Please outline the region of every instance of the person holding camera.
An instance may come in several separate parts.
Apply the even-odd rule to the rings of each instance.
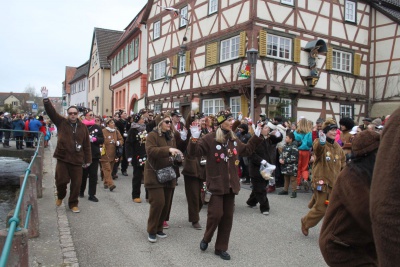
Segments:
[[[106,121],[106,126],[103,130],[104,141],[103,146],[101,150],[101,159],[100,159],[102,171],[104,176],[103,179],[104,188],[113,191],[116,187],[112,178],[112,172],[115,162],[118,162],[121,155],[117,155],[117,147],[121,147],[124,144],[123,137],[115,126],[114,119],[110,118]]]
[[[45,109],[49,117],[59,130],[57,145],[53,157],[57,159],[55,176],[57,191],[57,196],[56,205],[60,206],[67,193],[67,186],[70,182],[70,194],[68,202],[69,208],[75,213],[79,213],[80,211],[78,207],[79,199],[78,201],[82,177],[82,167],[89,167],[92,161],[91,148],[88,129],[83,123],[78,120],[78,109],[76,106],[72,106],[67,109],[68,116],[65,118],[57,113],[48,97],[48,91],[46,87],[42,87],[41,92]]]

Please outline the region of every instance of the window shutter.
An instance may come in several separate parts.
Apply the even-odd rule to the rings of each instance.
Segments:
[[[354,67],[353,74],[357,76],[361,75],[360,74],[361,62],[361,55],[359,54],[354,54]]]
[[[206,47],[206,66],[209,66],[214,65],[218,63],[218,57],[217,59],[218,53],[218,42],[216,42],[214,43],[208,44]]]
[[[241,95],[241,109],[242,115],[243,117],[247,117],[249,115],[248,112],[249,109],[248,104],[248,100],[245,95]]]
[[[179,68],[178,63],[178,55],[174,55],[172,61],[172,76],[174,76],[177,74],[178,66]]]
[[[300,63],[301,57],[300,59],[301,51],[301,40],[299,38],[295,38],[294,41],[294,56],[293,61],[297,63]]]
[[[185,72],[190,72],[190,53],[191,55],[190,51],[186,51],[185,60],[186,60],[185,65]]]
[[[261,29],[259,33],[259,52],[261,57],[263,57],[267,56],[267,32],[265,30]]]
[[[332,70],[332,65],[333,61],[332,63],[333,52],[332,47],[328,47],[328,50],[326,56],[326,69],[328,70]]]
[[[246,33],[247,32],[243,31],[241,33],[240,31],[240,36],[239,53],[239,57],[245,57],[246,55]]]

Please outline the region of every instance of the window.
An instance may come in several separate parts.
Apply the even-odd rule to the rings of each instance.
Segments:
[[[18,106],[19,104],[19,102],[17,101],[12,101],[12,106]]]
[[[218,10],[218,0],[209,0],[209,14],[212,14],[217,12]]]
[[[272,105],[279,105],[280,107],[280,115],[281,115],[285,118],[291,118],[292,116],[292,100],[287,98],[271,97],[269,99],[269,104]]]
[[[239,97],[233,97],[231,98],[230,99],[230,105],[231,111],[233,115],[234,118],[237,119],[240,111],[241,111],[241,98]]]
[[[183,54],[178,56],[179,60],[178,65],[178,72],[179,74],[187,72],[186,71],[186,54]]]
[[[342,118],[346,117],[353,118],[353,106],[351,105],[340,105],[340,117]]]
[[[240,36],[236,36],[229,39],[221,41],[220,56],[220,62],[223,62],[231,60],[239,57]]]
[[[120,57],[119,59],[120,54],[118,53],[116,57],[116,62],[115,71],[118,72],[119,70],[119,66],[120,62],[119,64]]]
[[[121,70],[124,65],[124,52],[123,48],[120,52],[120,65],[119,67]]]
[[[92,77],[92,90],[96,89],[95,88],[95,77]]]
[[[339,51],[337,50],[333,50],[332,55],[332,69],[334,70],[346,72],[351,73],[352,67],[352,54],[348,52]]]
[[[154,23],[153,26],[153,40],[160,38],[160,32],[161,30],[160,25],[160,21],[158,21]]]
[[[138,56],[139,48],[139,47],[139,37],[135,39],[134,55],[135,60]]]
[[[292,56],[292,39],[275,35],[269,34],[268,33],[267,48],[267,56],[285,60],[291,60]]]
[[[126,65],[129,61],[129,47],[130,46],[126,45],[125,50],[124,65]]]
[[[153,67],[153,80],[157,80],[165,77],[166,66],[166,62],[165,60],[154,64]]]
[[[345,21],[352,22],[356,23],[356,2],[347,0],[345,2]]]
[[[202,112],[206,115],[213,115],[224,109],[224,103],[222,98],[218,98],[220,99],[211,99],[203,100]]]
[[[134,58],[134,40],[132,40],[132,41],[129,45],[129,62],[131,62]]]
[[[281,0],[282,5],[283,4],[285,4],[289,5],[294,6],[294,0]]]
[[[188,7],[186,6],[184,7],[180,10],[180,27],[183,27],[187,25],[188,19]]]
[[[99,77],[99,73],[97,73],[97,87],[99,87],[99,82],[100,78]]]

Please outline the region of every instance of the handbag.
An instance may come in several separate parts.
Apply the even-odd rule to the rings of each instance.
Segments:
[[[156,174],[157,179],[159,183],[165,183],[174,179],[176,179],[176,173],[173,167],[171,166],[170,166],[157,170],[154,169],[149,162],[148,160],[147,162],[151,168],[152,169],[153,169]]]

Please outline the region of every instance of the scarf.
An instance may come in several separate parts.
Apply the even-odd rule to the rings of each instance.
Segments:
[[[91,126],[95,124],[95,120],[94,119],[92,120],[88,120],[84,119],[83,121],[82,119],[82,123],[87,126]]]
[[[107,126],[106,129],[110,132],[115,132],[116,129],[115,128],[113,129]]]
[[[137,132],[142,132],[146,129],[146,125],[145,124],[133,123],[132,122],[131,128],[137,129],[139,131]]]

